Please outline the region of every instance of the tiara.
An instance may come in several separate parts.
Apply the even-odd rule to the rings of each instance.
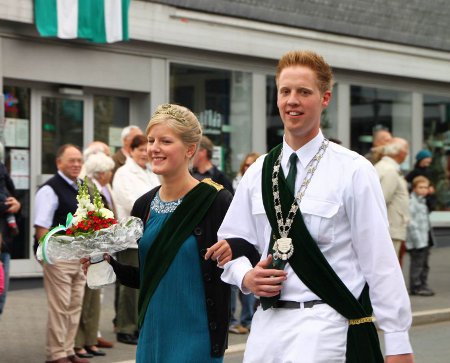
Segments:
[[[186,121],[184,117],[183,112],[176,108],[174,105],[170,104],[161,104],[154,113],[152,117],[153,118],[159,115],[168,115],[183,124],[185,124]]]

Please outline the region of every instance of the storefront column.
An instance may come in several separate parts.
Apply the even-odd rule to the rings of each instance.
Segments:
[[[266,74],[253,73],[252,82],[252,131],[251,129],[252,137],[252,151],[260,153],[267,153],[266,147],[267,143],[266,136],[267,125],[266,106]]]
[[[410,151],[410,156],[415,156],[417,152],[423,148],[424,141],[423,122],[424,118],[423,99],[423,94],[414,92],[412,94],[412,125]]]
[[[350,85],[346,83],[342,82],[337,82],[337,96],[338,94],[337,103],[338,101],[337,110],[337,138],[342,141],[342,145],[348,148],[350,147],[351,134],[350,125]]]
[[[168,65],[167,60],[158,58],[151,58],[151,77],[150,82],[151,86],[150,105],[150,115],[155,111],[158,105],[169,102],[169,69]]]

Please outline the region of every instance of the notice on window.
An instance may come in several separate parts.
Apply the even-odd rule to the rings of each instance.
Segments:
[[[109,145],[111,148],[114,147],[122,147],[121,135],[122,129],[123,128],[114,127],[110,127],[109,130]]]
[[[10,175],[14,183],[16,189],[29,189],[30,178],[29,171],[29,150],[17,149],[11,149],[10,153],[11,165]]]
[[[224,170],[224,166],[223,149],[221,146],[213,146],[213,149],[211,161],[214,165],[216,165],[218,169],[222,171]]]
[[[25,148],[29,147],[29,120],[25,119],[11,118],[6,118],[5,121],[4,132],[5,146],[8,147],[25,147]]]

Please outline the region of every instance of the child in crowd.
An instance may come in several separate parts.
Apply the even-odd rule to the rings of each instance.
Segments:
[[[426,197],[429,193],[430,185],[429,179],[423,176],[417,176],[412,181],[412,191],[410,195],[409,210],[410,208],[410,222],[407,229],[407,237],[406,244],[407,250],[410,255],[410,295],[433,296],[434,292],[428,287],[429,264],[428,263],[430,251],[432,244],[431,227],[429,217],[429,211],[426,202]]]

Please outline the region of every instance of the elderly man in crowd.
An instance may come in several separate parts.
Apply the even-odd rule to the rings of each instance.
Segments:
[[[74,350],[74,343],[80,318],[85,282],[85,278],[82,272],[80,262],[75,261],[59,261],[53,264],[43,264],[44,284],[48,301],[48,318],[46,351],[47,363],[89,363],[88,359],[76,357]],[[36,238],[40,238],[46,234],[52,226],[65,225],[67,214],[76,212],[77,206],[77,183],[83,161],[81,151],[77,146],[70,144],[64,144],[58,150],[56,156],[57,173],[42,186],[35,195],[35,218],[34,223]]]
[[[379,176],[387,208],[390,234],[398,257],[400,257],[400,252],[401,246],[405,243],[407,226],[409,221],[409,195],[406,181],[400,171],[400,166],[405,160],[408,154],[409,150],[408,142],[404,139],[396,137],[388,144],[383,147],[383,157],[379,162],[375,164],[375,168]]]
[[[373,130],[373,136],[372,147],[370,151],[365,156],[372,164],[376,164],[383,156],[383,147],[387,144],[392,141],[392,135],[390,131],[385,127],[381,125],[376,125]]]

